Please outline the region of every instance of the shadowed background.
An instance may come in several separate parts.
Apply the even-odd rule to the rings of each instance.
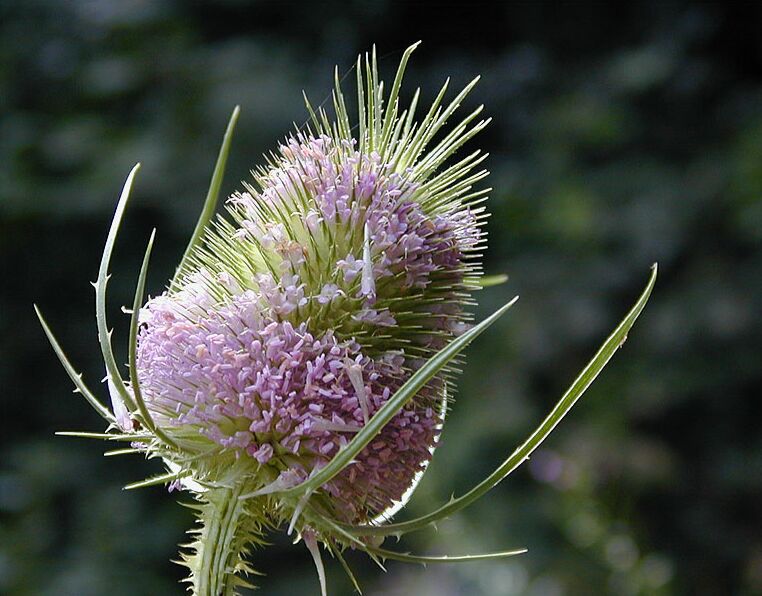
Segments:
[[[161,488],[123,493],[121,486],[161,470],[159,462],[101,457],[106,445],[52,436],[55,430],[103,430],[101,421],[72,389],[36,322],[30,303],[39,303],[73,361],[103,396],[91,287],[117,194],[132,164],[143,163],[114,260],[110,297],[118,359],[125,361],[127,320],[118,307],[130,303],[145,242],[153,226],[159,228],[148,291],[158,294],[178,261],[200,208],[227,118],[235,103],[243,107],[222,192],[228,194],[289,130],[306,119],[301,89],[317,104],[330,92],[333,65],[348,73],[357,54],[376,42],[387,81],[409,42],[425,41],[411,61],[404,98],[419,85],[429,101],[447,75],[460,87],[478,73],[484,77],[465,107],[484,103],[494,122],[471,146],[488,149],[492,192],[486,271],[511,275],[510,283],[481,293],[479,317],[519,292],[519,305],[470,348],[458,395],[433,465],[404,516],[424,513],[483,478],[533,429],[634,300],[655,260],[662,271],[650,303],[627,343],[565,422],[527,464],[471,509],[394,547],[421,553],[464,553],[527,546],[529,554],[502,561],[423,568],[390,561],[385,575],[362,555],[348,555],[367,595],[753,594],[762,592],[762,435],[759,431],[762,347],[762,11],[708,4],[646,2],[629,6],[394,2],[182,2],[29,0],[0,3],[0,474],[0,593],[18,595],[91,595],[180,594],[181,568],[169,562],[193,517]],[[274,545],[253,557],[263,594],[317,594],[318,583],[306,549],[274,535]],[[352,593],[337,561],[327,561],[331,595]]]

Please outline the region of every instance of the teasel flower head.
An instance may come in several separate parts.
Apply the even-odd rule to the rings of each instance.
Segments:
[[[322,590],[326,592],[320,546],[339,559],[351,576],[342,554],[347,548],[365,551],[380,563],[388,557],[415,562],[461,561],[519,554],[524,549],[460,557],[420,557],[384,549],[384,537],[424,528],[473,502],[516,468],[547,435],[613,354],[643,307],[653,283],[537,431],[489,477],[464,496],[421,518],[395,524],[389,520],[407,501],[434,454],[454,391],[453,384],[462,349],[514,304],[515,299],[477,325],[468,312],[474,292],[495,279],[482,278],[479,257],[484,245],[484,153],[460,149],[490,122],[480,118],[481,107],[456,120],[456,112],[476,80],[446,102],[447,82],[426,111],[418,110],[419,91],[405,107],[399,95],[404,71],[415,44],[406,50],[387,95],[379,78],[375,50],[356,61],[357,115],[351,118],[336,72],[332,115],[307,103],[311,121],[286,138],[238,192],[227,198],[225,215],[213,217],[238,110],[232,116],[200,220],[175,275],[164,292],[145,301],[145,280],[153,240],[151,236],[138,280],[129,334],[129,374],[125,379],[113,356],[105,306],[110,256],[137,168],[129,175],[111,227],[96,284],[97,322],[112,408],[104,407],[76,374],[43,320],[43,327],[77,388],[110,424],[106,433],[72,433],[128,443],[119,453],[136,452],[163,459],[168,473],[127,486],[132,488],[160,484],[192,494],[200,522],[179,561],[190,569],[189,585],[195,595],[231,594],[249,582],[248,551],[263,544],[266,533],[279,527],[303,540],[316,562]]]

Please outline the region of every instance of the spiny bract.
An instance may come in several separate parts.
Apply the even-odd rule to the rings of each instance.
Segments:
[[[182,557],[194,595],[231,594],[247,584],[249,548],[262,544],[266,530],[283,526],[303,539],[315,559],[324,594],[325,580],[319,550],[320,542],[346,566],[341,552],[349,547],[366,551],[377,560],[389,558],[421,562],[455,561],[513,555],[522,550],[467,557],[418,557],[381,548],[384,536],[421,528],[468,505],[518,466],[552,429],[606,363],[642,309],[652,284],[537,432],[478,487],[425,517],[393,525],[386,522],[406,502],[433,455],[452,393],[453,363],[462,349],[513,304],[514,300],[476,326],[466,311],[472,292],[483,285],[478,258],[483,245],[486,189],[473,188],[488,173],[480,167],[485,155],[476,150],[457,159],[452,156],[489,122],[478,118],[481,106],[447,130],[443,128],[477,81],[470,83],[449,103],[443,103],[447,82],[420,120],[416,120],[419,91],[404,110],[399,95],[406,64],[417,43],[405,52],[387,97],[378,75],[375,51],[357,60],[357,126],[352,125],[337,73],[333,97],[334,119],[307,104],[312,121],[284,140],[245,186],[227,200],[227,217],[212,219],[238,108],[230,121],[202,217],[168,290],[142,304],[152,236],[138,281],[131,322],[129,379],[124,381],[114,359],[105,311],[105,293],[111,252],[137,167],[129,175],[111,227],[95,288],[99,337],[105,363],[113,413],[99,402],[73,370],[43,320],[43,326],[76,386],[111,425],[102,438],[128,441],[132,447],[114,453],[137,452],[163,459],[170,472],[130,487],[164,483],[195,495],[200,525]]]

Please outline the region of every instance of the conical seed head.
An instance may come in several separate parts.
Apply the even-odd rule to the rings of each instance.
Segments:
[[[142,311],[137,357],[138,374],[146,403],[162,426],[195,430],[213,446],[251,464],[251,473],[265,484],[277,478],[286,486],[296,484],[327,463],[430,355],[468,325],[464,308],[478,276],[478,253],[481,239],[479,193],[470,192],[476,158],[465,160],[436,173],[437,154],[446,158],[452,144],[471,129],[448,136],[437,146],[426,148],[440,123],[428,117],[417,131],[395,113],[367,107],[359,141],[348,136],[346,127],[315,122],[316,132],[298,133],[286,140],[246,187],[228,200],[229,218],[216,220],[172,291],[149,301]],[[346,469],[323,487],[326,505],[339,520],[362,522],[383,513],[402,497],[429,461],[443,421],[447,373],[432,379],[383,429]],[[337,96],[337,121],[345,121],[343,98]],[[372,138],[385,139],[374,144],[381,150],[369,150]]]

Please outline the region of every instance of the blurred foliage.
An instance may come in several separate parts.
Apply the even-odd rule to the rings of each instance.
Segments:
[[[473,346],[441,447],[410,508],[421,514],[486,475],[535,426],[633,300],[654,260],[662,264],[658,288],[630,340],[568,419],[532,461],[470,510],[404,543],[416,552],[466,552],[527,545],[530,553],[512,560],[424,569],[391,562],[386,576],[361,557],[349,556],[368,594],[403,595],[752,594],[762,592],[762,404],[762,44],[759,6],[651,2],[632,4],[425,2],[147,2],[140,0],[28,0],[0,3],[0,266],[0,387],[2,391],[0,466],[0,593],[19,595],[179,594],[180,569],[169,562],[192,516],[160,488],[125,494],[119,487],[159,468],[158,463],[100,457],[104,446],[51,436],[56,429],[100,429],[99,420],[70,389],[32,314],[31,301],[38,301],[72,357],[94,386],[102,376],[94,332],[92,281],[120,184],[134,161],[144,162],[118,254],[111,294],[118,347],[126,344],[126,320],[117,307],[130,301],[144,240],[155,225],[159,236],[150,283],[155,294],[172,272],[200,207],[227,116],[237,102],[243,109],[224,188],[228,193],[303,114],[301,89],[318,102],[329,92],[333,64],[348,72],[356,53],[376,42],[388,77],[407,43],[425,40],[411,65],[407,93],[420,84],[427,98],[448,74],[460,85],[477,73],[484,76],[470,103],[484,102],[495,121],[478,144],[489,150],[492,192],[488,272],[509,272],[510,282],[480,295],[482,315],[516,291],[523,297],[510,316]],[[317,593],[317,583],[306,549],[274,536],[275,546],[255,557],[264,594]],[[335,561],[328,571],[333,595],[351,592]]]

